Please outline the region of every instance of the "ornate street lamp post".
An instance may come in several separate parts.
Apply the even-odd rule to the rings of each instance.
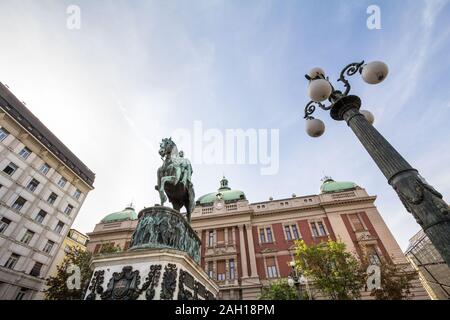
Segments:
[[[302,288],[303,282],[304,284],[306,280],[303,275],[298,272],[295,266],[295,263],[296,262],[292,261],[288,264],[291,266],[292,270],[290,275],[288,279],[288,283],[290,287],[294,287],[295,285],[298,300],[303,300],[303,292]]]
[[[352,63],[346,66],[341,72],[338,81],[343,83],[345,89],[344,92],[335,89],[331,84],[322,69],[314,68],[305,76],[309,82],[309,95],[312,100],[306,105],[304,117],[307,121],[306,130],[310,136],[317,137],[323,134],[326,128],[322,121],[311,116],[317,107],[330,111],[331,118],[338,121],[345,120],[387,179],[388,183],[394,188],[407,211],[411,213],[430,239],[445,261],[450,267],[450,209],[446,202],[442,200],[442,195],[431,186],[425,180],[390,144],[372,125],[374,116],[369,112],[364,110],[360,111],[361,101],[359,97],[354,95],[349,95],[351,87],[345,76],[351,76],[357,73],[361,74],[364,81],[370,84],[377,84],[384,80],[388,73],[388,67],[382,62],[372,62],[368,64],[361,63]],[[331,104],[327,107],[321,102],[328,99]]]

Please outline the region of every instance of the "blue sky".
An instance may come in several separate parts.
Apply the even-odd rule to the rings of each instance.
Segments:
[[[318,193],[322,177],[326,174],[337,180],[352,180],[377,197],[376,205],[402,248],[406,247],[409,238],[419,229],[413,218],[408,214],[383,176],[345,123],[332,121],[325,112],[317,114],[328,126],[325,135],[316,140],[305,135],[302,114],[307,101],[305,73],[314,66],[321,66],[333,80],[348,62],[382,60],[390,66],[390,73],[386,81],[376,86],[367,85],[358,77],[352,79],[353,91],[363,99],[363,107],[375,114],[375,126],[448,201],[450,197],[450,153],[447,142],[450,137],[450,76],[448,55],[450,51],[450,1],[361,1],[250,1],[213,0],[195,1],[22,1],[0,0],[0,81],[9,85],[12,91],[69,147],[97,174],[95,189],[88,197],[73,226],[88,233],[105,214],[120,210],[132,200],[137,209],[157,203],[158,195],[153,189],[157,168],[161,162],[156,151],[160,139],[181,128],[192,130],[194,121],[201,121],[205,129],[280,129],[280,169],[277,175],[261,175],[259,165],[218,165],[194,164],[194,183],[197,196],[214,191],[223,172],[229,178],[231,186],[244,191],[251,202],[288,197],[293,193],[306,195]],[[66,29],[67,8],[72,3],[81,8],[81,30]],[[381,10],[381,30],[369,30],[366,25],[368,5],[378,5]]]

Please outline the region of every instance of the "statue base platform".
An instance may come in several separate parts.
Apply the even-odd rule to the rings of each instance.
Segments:
[[[178,212],[171,208],[163,206],[156,206],[142,209],[138,216],[139,220],[135,231],[133,235],[130,250],[134,250],[168,248],[174,249],[186,252],[195,262],[200,263],[200,252],[201,240],[183,216]]]
[[[85,297],[86,300],[215,300],[219,290],[218,286],[207,275],[204,271],[186,252],[170,249],[148,249],[146,250],[132,250],[125,252],[95,256],[90,266],[94,272]]]
[[[210,300],[216,298],[219,290],[218,286],[211,280],[200,266],[200,239],[186,220],[180,213],[170,208],[162,206],[154,206],[140,211],[138,224],[133,235],[130,249],[124,252],[94,256],[91,266],[94,272],[85,297],[88,300],[188,300]]]

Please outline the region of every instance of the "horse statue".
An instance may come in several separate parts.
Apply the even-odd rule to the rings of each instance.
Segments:
[[[162,206],[168,200],[172,203],[173,209],[179,212],[183,205],[186,209],[186,219],[190,224],[191,218],[191,214],[195,206],[195,195],[193,185],[191,178],[193,171],[190,161],[184,157],[183,151],[178,152],[177,146],[172,140],[171,138],[164,138],[161,143],[159,153],[163,161],[163,165],[157,170],[157,184],[155,188],[159,193]]]

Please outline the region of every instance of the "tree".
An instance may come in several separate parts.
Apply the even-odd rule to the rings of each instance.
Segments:
[[[296,268],[306,276],[313,279],[315,288],[331,300],[348,300],[360,298],[361,294],[360,290],[364,287],[364,281],[365,277],[364,273],[361,269],[358,259],[352,254],[346,251],[346,247],[344,243],[330,240],[322,243],[308,246],[303,240],[296,242]]]
[[[91,258],[91,253],[87,251],[76,248],[72,248],[66,255],[62,263],[58,265],[56,275],[50,276],[47,280],[47,284],[48,288],[44,291],[46,300],[78,300],[83,299],[84,288],[86,288],[90,280],[92,273],[89,266]],[[70,265],[73,265],[79,267],[80,273],[80,288],[70,289],[66,282],[71,275],[67,271]]]
[[[84,295],[92,276],[92,271],[90,268],[90,263],[92,256],[91,252],[71,246],[70,251],[66,252],[66,256],[61,264],[57,266],[57,271],[54,276],[50,276],[47,280],[47,289],[44,290],[46,300],[80,300],[84,298]],[[109,242],[103,244],[98,254],[106,254],[118,252],[122,249]],[[72,284],[76,284],[74,278],[77,272],[69,268],[71,266],[79,267],[80,283],[79,288],[71,288],[68,284],[68,279]]]
[[[99,251],[99,254],[107,254],[119,252],[121,251],[121,248],[117,246],[113,245],[115,244],[111,242],[103,242]]]
[[[380,268],[380,275],[381,281],[380,288],[376,288],[371,291],[371,296],[374,296],[376,300],[398,300],[407,299],[412,296],[411,290],[412,286],[412,281],[417,278],[417,271],[413,270],[410,265],[401,265],[392,263],[392,261],[388,261],[387,259],[381,258],[378,264]],[[362,270],[366,270],[371,263],[365,251],[362,250],[361,266]]]
[[[297,294],[295,288],[289,286],[287,280],[283,279],[278,281],[273,282],[267,287],[263,288],[263,292],[259,298],[261,300],[297,300]]]

